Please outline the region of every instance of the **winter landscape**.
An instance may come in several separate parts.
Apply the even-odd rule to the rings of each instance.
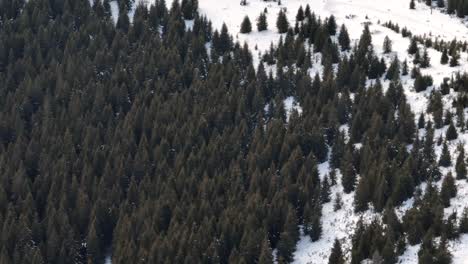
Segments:
[[[0,263],[191,263],[432,264],[468,264],[468,145],[468,0],[217,0],[7,0],[0,4],[0,229]]]

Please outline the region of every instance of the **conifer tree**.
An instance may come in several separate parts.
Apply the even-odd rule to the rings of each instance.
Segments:
[[[406,58],[405,61],[403,63],[402,71],[402,75],[404,76],[408,75],[408,64]]]
[[[296,248],[296,243],[299,237],[298,224],[296,214],[293,209],[290,208],[284,226],[284,231],[280,234],[280,238],[277,246],[278,256],[283,258],[286,262],[291,262],[293,258],[293,254]]]
[[[301,22],[303,21],[305,17],[303,8],[301,7],[303,6],[300,6],[296,15],[296,21]]]
[[[450,199],[455,197],[457,193],[456,185],[455,184],[455,180],[450,172],[444,177],[444,178],[441,189],[440,196],[444,207],[449,207],[450,205]]]
[[[334,208],[333,208],[335,212],[341,209],[343,204],[343,202],[340,194],[338,193],[337,193],[334,200]]]
[[[276,24],[278,31],[280,34],[285,33],[288,31],[289,26],[289,22],[288,22],[286,14],[285,14],[282,9],[278,14],[277,20]]]
[[[267,30],[268,26],[266,14],[263,11],[259,16],[257,20],[257,29],[259,32]]]
[[[453,123],[454,122],[450,122],[450,124],[447,130],[446,135],[447,140],[452,141],[450,140],[454,140],[458,138],[458,132],[457,132],[455,127]]]
[[[465,207],[463,211],[461,216],[460,217],[459,224],[459,228],[458,228],[460,233],[463,234],[468,234],[468,207]]]
[[[338,38],[338,41],[340,45],[342,51],[346,51],[350,49],[350,40],[348,32],[346,27],[343,23],[342,26],[341,26]]]
[[[273,253],[269,242],[267,238],[265,238],[262,244],[260,256],[258,262],[260,264],[273,264]]]
[[[440,63],[444,65],[448,63],[449,59],[448,55],[448,51],[447,48],[444,48],[442,54]]]
[[[421,113],[418,120],[418,129],[423,129],[425,126],[425,120],[424,115],[425,114]]]
[[[460,56],[456,51],[454,54],[453,53],[449,63],[450,67],[455,67],[459,65],[459,60]]]
[[[428,49],[424,49],[423,55],[421,61],[421,68],[426,68],[430,66],[430,60],[427,50]]]
[[[331,264],[344,264],[345,262],[342,250],[341,244],[339,240],[335,238],[335,239],[331,253],[329,257],[328,263]]]
[[[252,30],[252,25],[248,16],[245,16],[241,24],[240,29],[240,33],[245,34],[250,33]]]
[[[392,52],[392,42],[388,36],[387,35],[384,39],[383,46],[383,50],[385,54],[389,54],[388,53]]]
[[[415,9],[415,4],[414,0],[410,0],[410,9]]]
[[[451,163],[451,158],[450,153],[448,148],[447,143],[448,142],[444,141],[441,155],[439,161],[439,166],[446,167],[447,167],[451,166],[452,162]]]
[[[411,38],[411,40],[410,45],[408,49],[408,53],[412,55],[416,54],[419,50],[418,49],[417,42],[415,38]]]
[[[334,16],[333,14],[328,18],[327,25],[328,32],[330,36],[334,36],[336,35],[337,27],[336,21]]]
[[[345,154],[342,163],[341,167],[342,177],[342,183],[344,190],[345,193],[349,193],[355,189],[356,181],[356,172],[354,166],[352,162],[352,150],[348,149]]]
[[[461,179],[466,179],[467,175],[467,172],[465,158],[465,153],[463,145],[461,145],[458,147],[458,151],[459,153],[456,162],[455,166],[456,174],[456,178],[460,180]]]

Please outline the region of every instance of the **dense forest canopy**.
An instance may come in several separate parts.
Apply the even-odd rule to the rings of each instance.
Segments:
[[[164,0],[160,0],[149,7],[139,5],[132,20],[127,16],[133,1],[120,0],[117,24],[113,23],[109,1],[67,0],[4,0],[0,5],[0,263],[103,263],[105,257],[112,255],[112,263],[272,263],[274,258],[280,263],[291,263],[299,236],[303,234],[315,241],[321,238],[322,204],[332,202],[340,211],[340,198],[330,196],[330,187],[339,185],[345,193],[355,192],[354,203],[356,213],[372,209],[384,216],[370,223],[359,222],[352,240],[351,252],[345,252],[336,239],[329,263],[352,262],[381,257],[388,263],[395,263],[407,244],[422,244],[419,263],[451,263],[446,242],[468,231],[468,213],[443,219],[443,212],[456,192],[454,180],[466,179],[465,153],[461,149],[456,159],[446,152],[439,160],[434,153],[434,145],[454,140],[465,125],[463,97],[468,87],[467,77],[462,75],[446,84],[460,92],[457,115],[444,114],[440,92],[435,92],[426,116],[422,115],[418,123],[404,95],[399,77],[410,74],[415,80],[415,88],[425,90],[430,79],[395,58],[390,67],[372,50],[372,37],[366,25],[358,43],[351,46],[345,25],[338,27],[333,17],[320,18],[307,8],[300,11],[300,24],[290,26],[279,18],[278,29],[285,32],[279,43],[264,54],[259,65],[254,65],[249,46],[234,42],[227,28],[213,29],[208,18],[198,14],[196,0],[174,1],[168,10]],[[393,209],[414,195],[414,206],[400,220]],[[293,96],[301,106],[303,112],[285,110],[284,100]],[[457,175],[443,175],[438,168],[457,163]],[[434,139],[434,129],[448,126],[446,138]],[[329,162],[331,169],[326,175],[319,175],[318,164]],[[323,73],[311,76],[309,71],[317,62],[323,69]],[[390,80],[389,88],[383,91],[380,78]],[[430,187],[422,194],[418,187],[424,181]],[[433,183],[443,177],[444,182],[440,191]],[[311,60],[313,55],[320,54],[321,61]],[[187,27],[185,21],[193,19],[193,27]],[[426,130],[423,138],[416,132]]]

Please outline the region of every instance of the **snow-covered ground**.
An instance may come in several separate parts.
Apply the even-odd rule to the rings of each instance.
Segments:
[[[247,6],[239,5],[240,0],[199,0],[200,12],[211,20],[215,29],[219,29],[224,22],[236,41],[248,43],[254,54],[255,63],[259,62],[258,55],[268,49],[271,43],[276,43],[281,35],[277,33],[276,20],[278,12],[282,9],[286,11],[290,25],[294,25],[296,13],[299,7],[309,5],[312,12],[323,18],[334,15],[339,25],[345,23],[353,43],[358,40],[362,32],[364,24],[369,24],[372,35],[372,41],[377,54],[384,57],[389,64],[395,55],[402,61],[406,59],[411,70],[413,58],[406,53],[410,40],[381,25],[390,21],[408,29],[415,35],[424,35],[449,41],[454,39],[468,41],[468,28],[462,20],[454,16],[447,15],[436,8],[432,10],[421,1],[416,1],[416,10],[409,10],[409,0],[281,0],[281,7],[277,2],[260,0],[247,0]],[[353,194],[343,194],[340,182],[332,188],[332,202],[323,205],[323,235],[319,241],[312,243],[308,237],[304,236],[299,241],[294,263],[328,263],[328,257],[335,238],[341,239],[346,251],[350,246],[350,236],[358,219],[362,216],[365,221],[370,221],[379,215],[369,211],[357,216],[353,211]],[[449,77],[456,72],[468,71],[468,57],[466,53],[461,54],[460,66],[451,68],[447,65],[440,65],[441,53],[429,47],[428,52],[432,65],[420,72],[433,76],[435,88],[440,84],[445,77]],[[405,76],[402,81],[407,99],[417,117],[426,110],[431,88],[424,92],[416,93],[413,88],[413,80]],[[450,247],[454,264],[468,263],[468,235],[464,235],[457,241],[451,242]],[[452,206],[444,210],[447,216],[455,210],[460,215],[468,200],[468,185],[466,181],[457,181],[458,195],[452,201]],[[406,247],[406,251],[400,258],[400,263],[411,264],[418,262],[417,255],[420,245]],[[256,18],[267,8],[268,31],[260,32],[256,30]],[[239,34],[240,24],[247,14],[253,25],[253,32],[248,34]],[[453,161],[457,155],[456,147],[458,143],[467,143],[468,134],[460,134],[459,139],[449,143]],[[288,115],[294,109],[300,113],[302,110],[293,97],[287,97],[284,102]],[[386,35],[392,40],[393,53],[383,55],[383,41]],[[333,208],[333,199],[338,193],[342,194],[343,208],[335,212]],[[396,210],[400,217],[413,204],[411,199]],[[450,95],[443,98],[444,104],[447,110],[454,97],[453,90]],[[111,4],[114,21],[117,21],[118,9],[116,2],[112,0]],[[329,172],[328,163],[324,163],[319,166],[321,177]],[[446,128],[437,130],[435,137],[445,133]],[[136,0],[137,3],[143,1],[149,5],[155,0]],[[441,152],[441,145],[435,148],[438,156]],[[322,69],[316,68],[310,71],[312,75]],[[383,82],[384,89],[388,86],[388,82]],[[168,8],[173,1],[167,0]],[[468,149],[465,144],[466,154]]]

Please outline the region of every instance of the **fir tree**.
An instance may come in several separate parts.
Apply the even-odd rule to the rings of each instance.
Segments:
[[[421,61],[421,68],[426,68],[430,66],[430,60],[427,50],[428,49],[424,49],[423,55]]]
[[[387,54],[391,52],[392,52],[392,42],[388,36],[387,35],[384,39],[383,46],[384,53]]]
[[[305,17],[303,8],[301,7],[303,6],[300,6],[296,15],[296,21],[301,22],[303,21]]]
[[[414,0],[410,0],[410,9],[415,9],[415,4]]]
[[[331,253],[329,257],[328,263],[331,264],[344,264],[345,262],[342,250],[341,244],[339,240],[335,238],[335,239]]]
[[[468,207],[465,207],[461,216],[460,217],[459,224],[459,228],[458,229],[461,234],[468,234]]]
[[[332,14],[328,19],[327,23],[327,27],[329,35],[332,36],[336,35],[337,27],[336,21],[334,16]]]
[[[342,183],[344,190],[345,193],[349,193],[355,189],[356,181],[356,172],[354,166],[352,162],[352,151],[348,149],[345,154],[342,164],[341,173],[342,171]]]
[[[450,172],[444,177],[444,178],[441,189],[440,196],[444,207],[449,207],[450,205],[450,199],[455,197],[457,193],[456,185],[455,184],[455,180]]]
[[[459,61],[458,61],[460,56],[459,55],[459,54],[455,52],[452,56],[449,63],[450,67],[455,67],[459,65]]]
[[[342,51],[346,51],[350,49],[350,40],[349,35],[347,29],[343,23],[342,26],[341,26],[338,38],[338,41],[340,45]]]
[[[245,34],[250,33],[252,30],[252,26],[250,20],[248,16],[245,16],[241,24],[240,29],[240,33]]]
[[[456,174],[456,178],[459,179],[466,179],[467,175],[467,172],[465,160],[465,153],[463,145],[460,145],[458,148],[459,153],[457,158],[455,166]]]
[[[410,45],[408,49],[408,53],[412,55],[416,54],[419,50],[418,49],[417,42],[415,38],[411,38],[411,40]]]
[[[296,247],[296,243],[299,237],[298,224],[296,214],[293,209],[289,209],[285,224],[284,225],[284,231],[280,234],[280,238],[277,247],[278,257],[282,257],[285,261],[290,262],[292,261],[294,252]]]
[[[442,54],[440,63],[444,65],[448,63],[449,59],[448,55],[448,51],[447,48],[444,48]]]
[[[447,130],[446,135],[446,139],[450,141],[453,140],[457,139],[458,138],[458,134],[454,125],[453,122],[450,122],[450,124]]]
[[[273,264],[273,253],[269,242],[267,238],[265,238],[262,244],[260,256],[258,262],[260,264]]]
[[[266,14],[263,11],[259,16],[257,20],[257,29],[259,32],[267,30],[268,26]]]
[[[278,15],[277,21],[276,24],[277,28],[279,33],[285,33],[287,32],[289,27],[289,23],[287,19],[286,14],[281,10]]]
[[[439,166],[446,167],[447,167],[451,166],[452,162],[451,163],[451,158],[450,153],[448,149],[447,143],[448,142],[444,141],[441,155],[439,161]]]

